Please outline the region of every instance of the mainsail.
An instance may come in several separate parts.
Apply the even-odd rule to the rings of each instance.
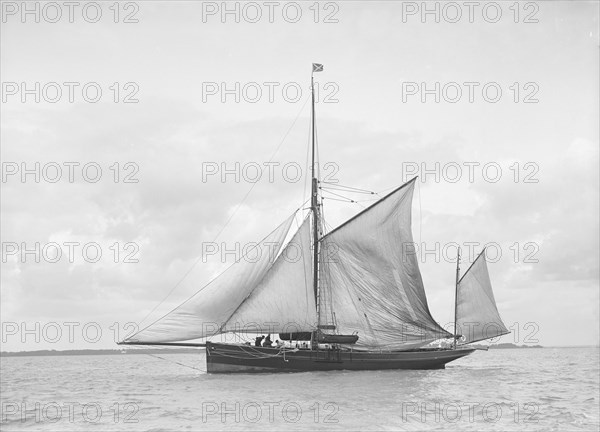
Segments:
[[[251,258],[243,257],[231,266],[223,273],[171,312],[125,341],[129,343],[175,342],[207,337],[230,331],[243,332],[312,331],[316,324],[316,314],[311,282],[310,231],[308,217],[280,255],[281,247],[295,215],[294,214],[257,245],[260,254],[253,253]]]
[[[460,343],[464,344],[492,338],[510,333],[502,321],[499,315],[493,293],[487,266],[484,249],[458,282],[456,298],[456,334],[464,336]]]
[[[434,340],[452,336],[433,319],[429,310],[412,238],[411,223],[411,209],[415,178],[325,236],[321,239],[320,289],[319,302],[321,327],[335,325],[338,333],[345,334],[359,333],[357,346],[367,348],[405,349],[424,345]]]

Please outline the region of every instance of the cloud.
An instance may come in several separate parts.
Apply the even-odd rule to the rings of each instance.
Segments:
[[[326,70],[317,76],[322,96],[325,82],[337,84],[336,103],[317,103],[318,143],[322,174],[338,184],[374,191],[380,195],[340,193],[360,202],[341,203],[325,192],[325,219],[333,228],[415,174],[420,176],[413,204],[413,237],[425,251],[420,263],[433,315],[442,323],[453,320],[454,250],[443,247],[455,241],[464,247],[463,270],[486,243],[503,254],[489,267],[501,313],[508,323],[540,322],[544,343],[569,344],[577,330],[556,325],[556,311],[566,304],[565,314],[575,328],[591,328],[598,323],[597,307],[590,300],[598,286],[598,167],[597,42],[597,28],[589,19],[592,6],[547,5],[544,16],[565,18],[518,26],[509,20],[498,24],[422,25],[419,19],[400,25],[399,6],[391,6],[388,14],[364,12],[364,5],[348,4],[341,9],[338,24],[221,25],[219,19],[200,25],[200,6],[189,5],[167,11],[159,5],[145,5],[143,20],[133,26],[73,24],[66,33],[57,26],[2,26],[2,74],[5,82],[94,81],[102,86],[105,96],[100,103],[21,103],[17,96],[2,106],[2,160],[32,169],[40,163],[40,183],[29,173],[24,184],[19,173],[2,182],[2,241],[22,245],[79,242],[73,261],[37,262],[11,254],[2,264],[2,319],[98,319],[110,326],[111,320],[139,320],[155,307],[193,266],[194,271],[155,313],[161,313],[186,298],[227,265],[217,255],[195,266],[205,242],[243,243],[260,239],[308,199],[307,146],[309,142],[308,67],[317,57]],[[505,92],[501,102],[422,103],[419,97],[403,102],[402,82],[466,82],[499,82]],[[220,94],[203,101],[202,84],[210,81],[229,85],[278,81],[274,102],[221,101]],[[139,86],[138,104],[113,103],[110,84],[134,82]],[[537,82],[539,104],[514,103],[513,83]],[[304,96],[296,103],[285,102],[279,90],[287,82],[301,83]],[[81,254],[84,245],[94,242],[101,246],[102,258],[94,264]],[[266,171],[255,185],[249,178],[257,165],[266,169],[268,162],[277,163],[271,182]],[[292,182],[283,171],[286,164],[300,167],[302,176]],[[52,174],[55,164],[62,167],[62,178],[54,184],[43,177]],[[86,180],[98,165],[103,173],[97,182]],[[71,183],[66,162],[75,164]],[[492,179],[496,165],[502,172],[497,182]],[[582,344],[598,340],[582,334]],[[123,262],[132,253],[138,263]]]

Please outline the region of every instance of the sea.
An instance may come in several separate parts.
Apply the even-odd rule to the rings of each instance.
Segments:
[[[445,370],[417,371],[343,371],[295,373],[207,375],[203,349],[191,354],[175,354],[165,351],[155,355],[129,353],[113,355],[2,357],[0,363],[1,419],[0,430],[5,431],[53,431],[57,430],[92,431],[208,431],[216,430],[385,431],[408,430],[463,431],[600,431],[600,385],[599,348],[582,348],[496,349],[479,351],[447,365]]]

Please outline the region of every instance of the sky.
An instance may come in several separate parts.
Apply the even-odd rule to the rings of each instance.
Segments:
[[[442,326],[453,321],[456,244],[463,248],[463,272],[486,244],[490,274],[500,315],[512,333],[500,341],[551,346],[598,345],[599,335],[599,65],[598,2],[480,2],[471,10],[461,2],[446,4],[418,2],[277,2],[272,10],[263,3],[227,3],[230,13],[224,13],[221,2],[140,1],[118,4],[99,2],[99,8],[82,1],[71,11],[63,4],[27,3],[30,13],[23,14],[21,2],[2,2],[0,70],[2,85],[1,124],[1,291],[2,351],[111,348],[140,322],[146,324],[180,303],[225,268],[232,255],[223,252],[263,238],[296,209],[306,207],[311,63],[324,64],[324,71],[315,74],[318,97],[316,115],[321,174],[331,182],[383,194],[419,174],[413,202],[413,232],[431,313]],[[341,193],[359,203],[338,202],[325,192],[325,219],[333,228],[371,203],[369,195]],[[220,253],[202,255],[214,241]],[[262,177],[254,183],[256,167],[262,167]],[[184,277],[193,268],[194,280]]]

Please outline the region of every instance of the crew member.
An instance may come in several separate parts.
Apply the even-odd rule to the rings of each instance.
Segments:
[[[263,335],[259,337],[256,337],[255,340],[255,346],[260,348],[262,340],[266,337]]]
[[[271,347],[272,345],[272,341],[270,337],[270,335],[269,333],[265,339],[264,339],[263,343],[263,347]]]

